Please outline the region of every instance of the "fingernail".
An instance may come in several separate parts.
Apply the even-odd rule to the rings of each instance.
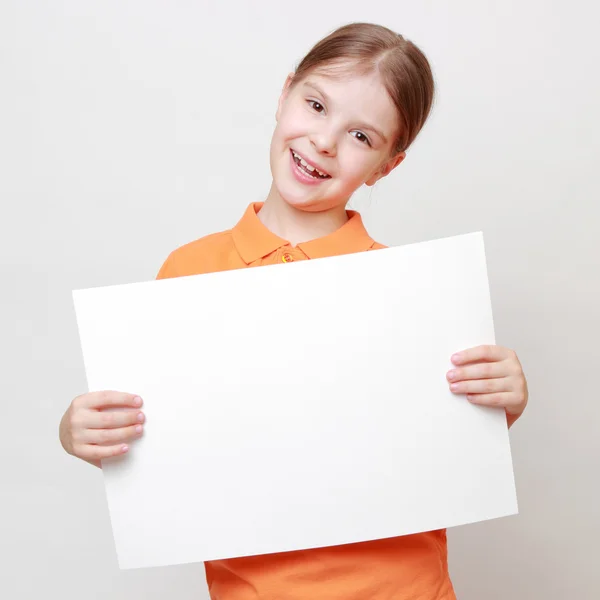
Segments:
[[[136,433],[139,434],[142,432],[143,428],[141,425],[137,425],[135,428]]]
[[[133,401],[135,406],[141,406],[142,404],[142,399],[138,396],[136,396]]]
[[[447,375],[448,379],[451,380],[455,378],[456,376],[456,371],[454,370],[450,370]]]
[[[144,420],[144,414],[140,412],[137,417],[137,419],[139,422],[143,422]]]
[[[129,449],[127,445],[124,445],[122,448],[122,453],[126,453],[128,450]]]
[[[451,360],[453,362],[455,362],[459,360],[460,358],[460,353],[455,353],[457,354],[452,355]]]
[[[450,389],[453,391],[456,391],[458,389],[459,385],[460,384],[454,383],[450,385]]]

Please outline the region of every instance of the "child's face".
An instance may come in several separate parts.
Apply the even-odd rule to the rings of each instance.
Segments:
[[[270,160],[275,187],[286,202],[299,209],[316,212],[345,206],[352,194],[363,184],[372,185],[403,161],[404,153],[392,155],[392,148],[398,135],[399,121],[395,106],[377,75],[355,76],[336,79],[315,72],[291,87],[292,77],[288,77],[280,99],[276,117],[277,123],[271,143]],[[319,176],[316,170],[309,174],[298,163],[299,157],[324,173],[326,177]]]

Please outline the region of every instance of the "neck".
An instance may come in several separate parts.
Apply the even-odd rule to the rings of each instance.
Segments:
[[[329,235],[344,225],[348,219],[345,206],[337,207],[325,211],[315,212],[297,209],[288,204],[280,195],[273,184],[269,194],[257,216],[266,227],[276,235],[290,242],[292,246]]]

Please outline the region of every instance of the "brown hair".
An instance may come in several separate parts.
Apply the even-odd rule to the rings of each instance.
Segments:
[[[407,40],[402,36],[383,26],[367,23],[351,23],[335,30],[316,44],[301,61],[295,71],[292,85],[296,85],[312,72],[317,70],[332,76],[339,76],[350,72],[362,75],[378,72],[389,95],[397,109],[400,122],[400,132],[392,150],[394,154],[406,150],[412,143],[424,125],[429,115],[434,97],[434,81],[429,62],[421,50],[413,43]]]

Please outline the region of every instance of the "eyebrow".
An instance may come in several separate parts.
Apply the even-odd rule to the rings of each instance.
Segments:
[[[318,93],[324,98],[325,102],[330,103],[330,100],[326,93],[314,83],[310,81],[306,81],[303,85],[305,87],[310,87]],[[361,123],[360,125],[362,129],[369,130],[377,135],[387,144],[387,139],[385,135],[379,130],[373,126],[366,123]]]

